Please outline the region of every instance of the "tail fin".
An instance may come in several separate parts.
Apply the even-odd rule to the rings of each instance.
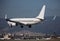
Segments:
[[[5,19],[7,19],[7,14],[5,14]]]
[[[46,5],[43,5],[43,6],[40,13],[39,14],[36,18],[43,19],[44,19],[44,17],[45,9]]]

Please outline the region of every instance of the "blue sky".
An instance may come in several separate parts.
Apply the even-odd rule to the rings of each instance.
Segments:
[[[56,16],[60,16],[60,0],[0,0],[0,18],[4,18],[4,16],[6,14],[8,15],[8,18],[21,17],[22,19],[23,17],[36,17],[39,13],[42,7],[45,4],[46,6],[45,16],[55,16],[56,15]],[[44,31],[49,32],[49,31],[54,32],[55,31],[55,32],[58,32],[59,34],[60,30],[59,29],[60,29],[60,26],[59,25],[60,25],[60,22],[59,22],[60,21],[59,18],[57,18],[58,20],[55,20],[54,22],[53,21],[50,22],[49,20],[48,22],[42,25],[43,24],[36,25],[29,30],[36,30],[36,31],[42,31],[43,33]],[[0,23],[1,25],[6,25],[7,23],[6,24],[3,22]],[[1,21],[4,21],[1,19]],[[38,28],[35,28],[35,27],[38,27]],[[48,29],[47,31],[46,29]],[[56,26],[57,23],[57,26]],[[5,26],[2,26],[5,27]],[[52,25],[54,25],[52,26]],[[43,26],[41,27],[41,26]],[[52,27],[50,28],[50,27]],[[12,31],[11,29],[10,29]],[[43,30],[45,30],[43,31]],[[4,23],[4,24],[3,23]],[[1,27],[1,26],[0,27]],[[20,26],[19,26],[20,27]],[[46,27],[46,28],[45,27]],[[49,28],[48,28],[49,27]],[[58,28],[57,28],[58,27]],[[16,28],[15,28],[16,29]],[[24,28],[25,29],[25,28]],[[56,29],[55,28],[56,28]],[[9,30],[9,29],[8,29]],[[18,29],[17,29],[18,30]],[[20,29],[19,30],[20,30]]]
[[[9,18],[16,17],[36,17],[39,13],[41,9],[44,4],[46,5],[46,9],[45,16],[56,16],[54,15],[59,16],[60,16],[60,0],[0,0],[0,17],[4,18],[4,15],[7,14]]]

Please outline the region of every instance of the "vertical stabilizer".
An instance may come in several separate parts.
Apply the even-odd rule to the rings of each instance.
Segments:
[[[45,6],[44,4],[39,14],[36,18],[40,19],[44,19],[44,16],[46,4]]]

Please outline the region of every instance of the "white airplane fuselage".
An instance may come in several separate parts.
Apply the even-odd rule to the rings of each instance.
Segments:
[[[25,25],[30,25],[35,24],[39,22],[40,22],[42,21],[36,18],[13,18],[9,20],[14,21],[21,23]]]

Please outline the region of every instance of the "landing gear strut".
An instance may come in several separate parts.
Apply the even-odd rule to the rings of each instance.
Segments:
[[[29,25],[29,28],[31,28],[31,25]]]
[[[9,26],[12,28],[12,25]]]
[[[16,23],[16,26],[18,26],[18,23]]]

